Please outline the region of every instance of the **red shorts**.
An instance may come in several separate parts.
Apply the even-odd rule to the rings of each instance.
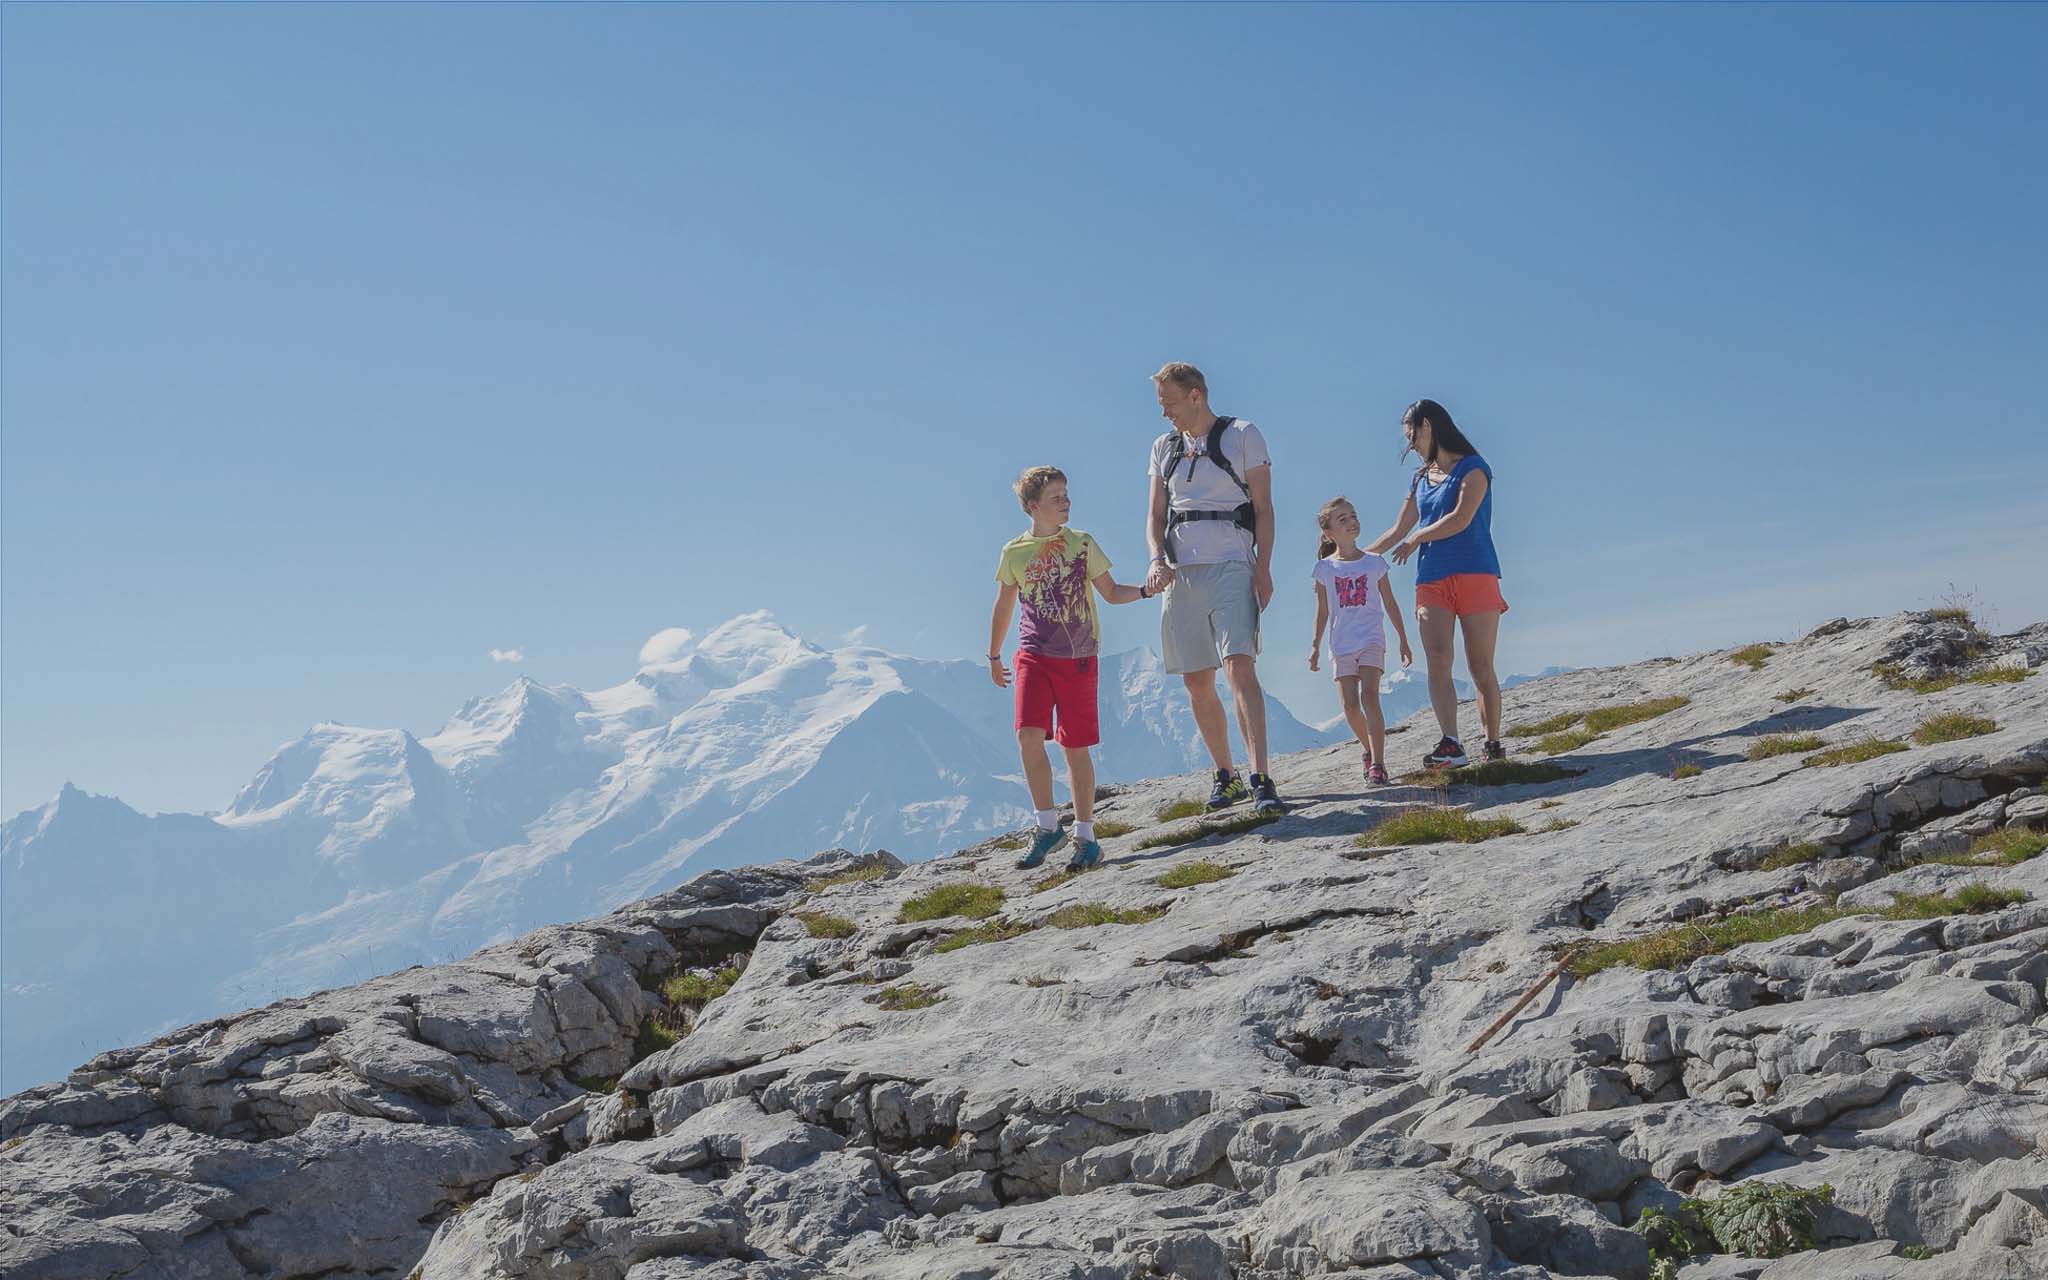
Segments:
[[[1498,576],[1484,573],[1461,573],[1431,582],[1418,584],[1416,588],[1416,605],[1449,610],[1455,617],[1488,612],[1505,613],[1509,607],[1501,594]]]
[[[1019,650],[1015,662],[1015,728],[1038,728],[1054,736],[1061,747],[1084,748],[1100,743],[1097,704],[1098,663],[1096,657],[1060,658]]]

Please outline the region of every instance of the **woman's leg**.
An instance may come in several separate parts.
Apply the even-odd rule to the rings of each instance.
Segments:
[[[1466,662],[1473,682],[1487,741],[1498,741],[1501,735],[1502,701],[1494,660],[1501,614],[1496,612],[1466,614],[1459,620],[1463,631]]]
[[[1455,648],[1456,617],[1449,608],[1438,606],[1417,606],[1418,629],[1426,659],[1431,703],[1443,736],[1457,739],[1457,697],[1453,680]]]
[[[1336,681],[1340,699],[1340,705],[1345,719],[1362,747],[1370,750],[1369,727],[1360,706],[1360,679],[1356,677],[1339,677]]]
[[[1362,679],[1358,682],[1362,693],[1362,709],[1367,728],[1368,746],[1375,763],[1385,765],[1385,723],[1379,697],[1379,689],[1382,673],[1378,668],[1362,667]]]

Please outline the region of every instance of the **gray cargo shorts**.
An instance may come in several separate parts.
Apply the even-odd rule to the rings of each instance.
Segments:
[[[1251,562],[1231,561],[1176,567],[1176,576],[1165,592],[1162,614],[1162,655],[1167,673],[1184,674],[1219,667],[1226,656],[1259,654],[1259,614],[1253,590]]]

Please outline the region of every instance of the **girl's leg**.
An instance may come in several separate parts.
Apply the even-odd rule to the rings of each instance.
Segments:
[[[1047,733],[1043,728],[1026,727],[1016,730],[1020,748],[1020,756],[1033,808],[1041,812],[1054,808],[1053,777],[1051,763],[1045,748]]]
[[[1368,738],[1367,744],[1375,762],[1384,765],[1385,761],[1385,724],[1379,696],[1379,689],[1382,672],[1374,668],[1362,668],[1363,677],[1359,682],[1362,693],[1362,710]]]
[[[1077,822],[1091,822],[1096,786],[1095,770],[1089,748],[1063,748],[1068,768]]]
[[[1498,741],[1501,735],[1502,701],[1494,660],[1501,614],[1496,612],[1466,614],[1461,620],[1468,671],[1473,682],[1487,741]]]
[[[1345,719],[1361,746],[1370,750],[1371,744],[1368,733],[1368,725],[1360,706],[1360,679],[1356,677],[1339,677],[1337,681],[1341,708]]]
[[[1456,617],[1450,609],[1438,606],[1417,606],[1418,630],[1426,659],[1431,703],[1443,736],[1457,739],[1457,697],[1453,680],[1455,648]]]

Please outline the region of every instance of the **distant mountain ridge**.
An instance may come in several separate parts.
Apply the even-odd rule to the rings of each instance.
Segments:
[[[433,735],[323,723],[281,747],[219,815],[145,814],[71,786],[0,828],[0,1092],[24,1086],[97,1048],[242,1005],[458,955],[540,925],[602,912],[714,868],[758,863],[833,845],[923,858],[1027,821],[1007,698],[978,663],[910,658],[860,644],[823,649],[756,612],[733,619],[692,642],[667,644],[624,683],[592,692],[520,678],[496,694],[471,699]],[[1207,767],[1180,685],[1148,650],[1104,656],[1098,777],[1108,783]],[[1298,751],[1327,740],[1269,697],[1273,751]]]

